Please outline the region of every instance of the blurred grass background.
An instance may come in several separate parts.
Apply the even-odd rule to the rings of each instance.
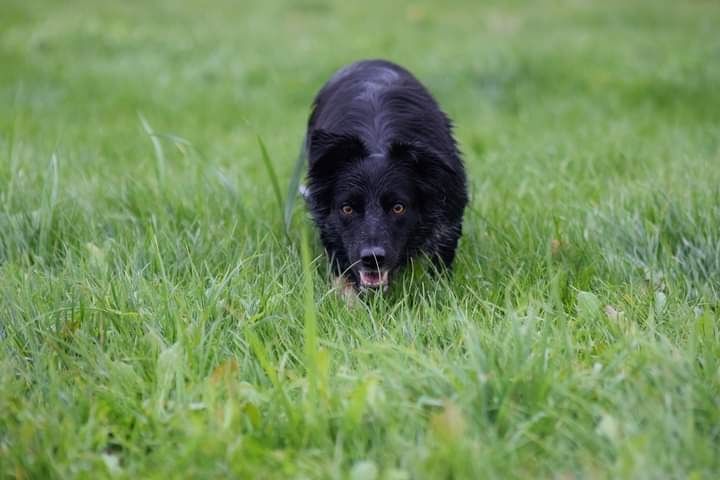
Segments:
[[[19,1],[3,0],[0,6],[0,475],[10,478],[85,477],[416,478],[716,478],[720,472],[720,334],[718,330],[720,299],[720,6],[714,1],[362,2]],[[387,298],[372,297],[350,310],[331,291],[320,246],[311,241],[312,266],[300,261],[299,230],[308,223],[302,205],[297,206],[289,243],[257,143],[261,136],[283,186],[290,178],[313,96],[335,69],[356,59],[384,57],[408,67],[428,86],[453,119],[467,165],[472,196],[454,276],[440,285],[412,268]]]

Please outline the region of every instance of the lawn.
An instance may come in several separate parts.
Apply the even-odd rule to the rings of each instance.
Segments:
[[[353,479],[520,478],[720,478],[720,4],[709,0],[667,1],[411,2],[247,1],[243,2],[2,0],[0,7],[0,478],[349,478]],[[351,308],[331,289],[327,264],[302,202],[297,202],[286,234],[282,212],[313,95],[335,69],[355,59],[382,57],[404,64],[428,86],[454,120],[469,175],[471,199],[453,276],[439,279],[426,274],[423,261],[410,267],[388,295],[370,295]],[[262,140],[281,188],[277,196],[258,141]]]

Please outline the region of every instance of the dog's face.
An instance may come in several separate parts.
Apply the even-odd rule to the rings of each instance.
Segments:
[[[409,241],[413,236],[421,215],[421,204],[414,184],[412,170],[391,159],[379,156],[360,159],[342,168],[334,177],[329,214],[327,218],[329,230],[335,232],[341,250],[340,254],[346,258],[349,270],[346,275],[351,276],[361,288],[386,288],[393,272],[405,262],[408,256]]]
[[[386,288],[395,272],[420,252],[450,264],[460,231],[460,222],[466,201],[464,176],[447,163],[439,152],[419,142],[403,142],[391,143],[376,153],[369,153],[365,143],[356,135],[331,133],[321,130],[314,130],[309,139],[308,202],[323,243],[332,260],[334,271],[351,279],[360,288]]]
[[[320,230],[322,240],[332,259],[337,273],[347,276],[361,288],[386,288],[396,270],[404,265],[428,235],[423,226],[426,203],[422,192],[423,178],[435,178],[406,147],[393,146],[381,154],[368,154],[364,144],[356,137],[316,131],[311,138],[310,151],[309,186],[309,200],[314,219]]]

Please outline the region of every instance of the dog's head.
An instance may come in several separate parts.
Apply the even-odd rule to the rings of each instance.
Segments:
[[[325,246],[329,245],[338,269],[356,282],[360,288],[385,288],[394,272],[406,262],[420,247],[428,234],[428,217],[432,212],[427,202],[444,202],[432,191],[434,182],[442,181],[434,171],[437,162],[425,159],[432,154],[417,145],[400,144],[392,145],[384,152],[371,154],[357,136],[332,134],[319,130],[312,133],[309,145],[309,201],[314,218],[321,231]]]

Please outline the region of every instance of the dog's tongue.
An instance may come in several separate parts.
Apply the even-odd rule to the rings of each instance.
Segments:
[[[368,287],[375,287],[387,285],[388,281],[388,271],[360,271],[360,280],[361,286]]]

